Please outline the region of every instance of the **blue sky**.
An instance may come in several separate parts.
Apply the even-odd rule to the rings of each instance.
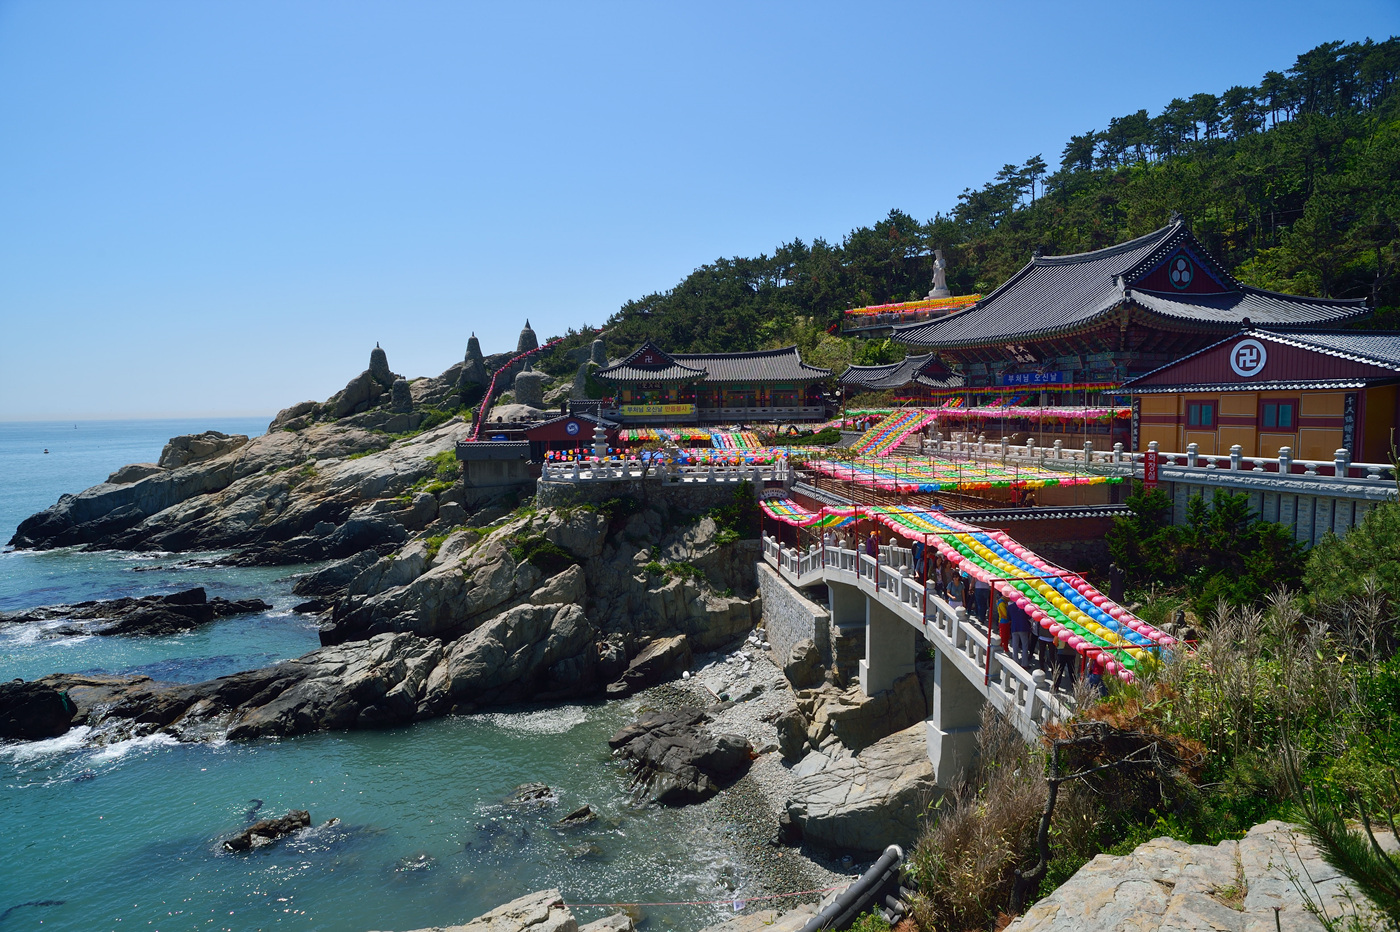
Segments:
[[[511,347],[526,316],[543,336],[583,322],[600,323],[628,299],[671,287],[692,269],[721,256],[758,254],[794,237],[836,239],[898,207],[922,219],[953,206],[958,192],[1039,151],[1053,166],[1068,135],[1105,127],[1112,116],[1257,79],[1322,41],[1400,34],[1400,3],[749,3],[179,2],[0,1],[0,419],[267,414],[303,398],[324,399],[362,369],[376,340],[385,347],[395,372],[436,375],[460,357],[473,330],[488,353]]]

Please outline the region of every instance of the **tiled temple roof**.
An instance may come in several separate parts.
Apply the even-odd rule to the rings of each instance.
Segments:
[[[617,364],[598,370],[594,375],[603,381],[636,383],[657,382],[813,382],[830,376],[831,370],[807,365],[802,361],[795,345],[780,349],[728,354],[668,354],[649,341]]]
[[[1087,329],[1128,301],[1152,314],[1179,321],[1187,321],[1213,329],[1237,326],[1246,319],[1255,324],[1312,325],[1341,321],[1369,312],[1364,300],[1345,301],[1297,297],[1258,290],[1239,283],[1214,260],[1180,220],[1147,235],[1105,249],[1067,256],[1035,257],[1005,283],[971,308],[928,322],[894,328],[894,339],[912,346],[942,348],[1025,342]],[[1188,251],[1220,289],[1218,293],[1169,294],[1135,286],[1180,250]]]

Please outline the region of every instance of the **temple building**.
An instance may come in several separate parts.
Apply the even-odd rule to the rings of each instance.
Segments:
[[[1210,345],[1248,324],[1270,328],[1335,326],[1370,314],[1365,301],[1297,297],[1259,290],[1239,283],[1210,255],[1179,218],[1153,233],[1106,249],[1068,256],[1036,256],[1000,287],[970,307],[927,322],[893,327],[893,339],[918,350],[935,352],[966,379],[969,390],[987,396],[1015,389],[1083,392],[1070,403],[1090,404],[1087,393],[1100,393]]]
[[[1387,462],[1393,432],[1400,428],[1397,387],[1400,383],[1400,332],[1284,330],[1244,329],[1197,352],[1122,385],[1133,396],[1134,448],[1145,451],[1154,440],[1161,451],[1184,452],[1193,442],[1200,454],[1224,455],[1238,444],[1244,456],[1274,457],[1286,446],[1295,459],[1331,462],[1339,449],[1356,462]]]
[[[936,393],[963,387],[963,378],[943,364],[934,353],[911,355],[896,363],[870,366],[849,366],[838,379],[844,398],[849,399],[863,392],[893,391],[898,401],[905,403],[932,403],[938,400]]]
[[[624,423],[733,423],[755,421],[820,421],[828,415],[828,405],[821,385],[832,373],[827,369],[810,366],[802,361],[795,346],[773,350],[727,354],[668,354],[649,340],[618,363],[594,371],[594,378],[616,391],[611,407],[603,409],[603,416]]]

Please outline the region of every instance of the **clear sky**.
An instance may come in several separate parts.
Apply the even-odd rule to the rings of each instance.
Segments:
[[[410,376],[438,373],[460,358],[473,330],[488,353],[510,348],[527,316],[542,337],[606,318],[628,299],[671,287],[696,266],[723,256],[760,254],[791,238],[835,240],[897,207],[923,219],[952,207],[960,190],[987,182],[1001,165],[1041,153],[1053,167],[1067,138],[1142,107],[1154,113],[1171,97],[1253,83],[1320,42],[1400,34],[1400,2],[950,3],[698,3],[235,2],[0,0],[0,419],[266,414],[305,398],[324,399],[365,367],[375,340],[386,348],[392,369]]]

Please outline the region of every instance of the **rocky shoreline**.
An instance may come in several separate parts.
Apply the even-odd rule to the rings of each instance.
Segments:
[[[595,504],[548,508],[465,489],[453,450],[465,427],[448,409],[472,393],[465,375],[483,367],[471,358],[435,379],[401,380],[377,349],[368,368],[330,400],[287,408],[257,439],[210,433],[173,438],[157,463],[131,465],[21,523],[12,546],[185,552],[223,550],[235,566],[330,561],[295,582],[299,611],[319,615],[321,648],[297,658],[199,683],[162,683],[146,677],[62,673],[0,685],[0,739],[35,740],[82,727],[81,741],[98,745],[157,735],[188,741],[279,739],[324,730],[385,728],[490,708],[593,699],[641,701],[642,720],[615,745],[634,760],[639,792],[664,805],[688,805],[703,825],[735,847],[760,876],[744,880],[745,896],[820,889],[848,881],[883,844],[812,815],[806,844],[792,814],[816,812],[803,790],[805,771],[822,773],[883,738],[906,711],[921,718],[924,695],[916,680],[903,685],[899,703],[862,701],[803,657],[770,657],[761,633],[762,606],[754,576],[760,548],[707,509],[625,496]],[[6,624],[66,622],[74,633],[165,634],[258,605],[226,602],[191,592],[32,609],[0,618]],[[916,774],[910,792],[932,788]],[[804,689],[793,693],[783,665]]]

